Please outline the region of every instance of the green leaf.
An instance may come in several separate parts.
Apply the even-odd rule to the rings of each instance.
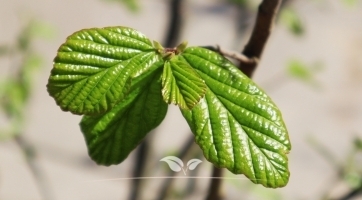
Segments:
[[[303,24],[301,19],[297,13],[296,12],[296,11],[291,8],[284,8],[286,9],[282,9],[280,18],[283,24],[288,28],[290,32],[297,36],[301,36],[305,32]]]
[[[362,151],[362,139],[357,137],[355,138],[354,139],[354,146],[357,150]]]
[[[313,86],[320,86],[319,82],[318,81],[315,76],[316,76],[317,72],[323,70],[323,66],[319,63],[311,64],[313,65],[308,65],[301,61],[297,59],[293,59],[288,62],[287,69],[287,73],[292,77],[299,80],[312,85]]]
[[[139,11],[140,7],[139,9],[139,5],[136,0],[106,0],[104,1],[115,2],[122,4],[124,4],[130,11],[134,12]]]
[[[179,106],[182,109],[192,109],[199,101],[204,95],[206,90],[206,86],[204,82],[196,72],[194,69],[193,69],[186,63],[179,61],[174,56],[170,61],[166,61],[164,67],[162,77],[162,94],[164,99],[168,104],[172,103]]]
[[[84,116],[80,124],[83,133],[86,140],[89,155],[93,160],[99,164],[104,165],[118,164],[128,157],[129,154],[141,141],[146,135],[150,131],[159,125],[166,115],[167,109],[167,105],[163,100],[161,93],[161,79],[160,81],[161,70],[158,70],[157,72],[145,77],[139,78],[139,83],[134,84],[129,95],[121,102],[115,106],[112,110],[101,116]]]
[[[47,88],[50,95],[55,99],[57,104],[65,111],[69,111],[75,114],[81,114],[94,115],[103,113],[109,110],[120,101],[128,94],[131,84],[132,79],[152,69],[162,67],[163,63],[162,57],[156,53],[150,40],[140,33],[132,29],[124,27],[109,27],[100,29],[98,28],[81,30],[68,37],[65,43],[59,48],[58,53],[54,61],[54,68],[52,69]]]
[[[217,167],[226,168],[236,174],[245,174],[252,182],[261,184],[267,187],[282,187],[286,185],[289,179],[288,160],[286,154],[290,151],[291,147],[287,131],[278,108],[264,92],[229,61],[217,53],[198,47],[189,47],[180,56],[194,68],[205,82],[207,86],[207,90],[204,98],[191,110],[181,110],[190,127],[196,138],[196,142],[202,149],[205,157]]]
[[[351,7],[355,7],[358,3],[360,1],[356,0],[342,0],[343,3],[347,6]]]
[[[25,104],[28,99],[27,93],[25,87],[18,81],[12,78],[7,79],[7,80],[0,84],[0,106],[4,111],[5,114],[10,118],[16,118],[20,119],[22,117]]]
[[[299,60],[292,60],[288,63],[287,70],[288,74],[291,76],[301,80],[304,81],[308,82],[312,80],[313,78],[313,74],[312,70]]]
[[[50,40],[56,37],[56,31],[54,26],[44,21],[40,20],[34,20],[29,23],[33,23],[31,25],[31,30],[30,34],[34,36],[35,37]]]

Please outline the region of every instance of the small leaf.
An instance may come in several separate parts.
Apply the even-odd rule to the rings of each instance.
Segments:
[[[321,71],[323,70],[323,66],[320,62],[316,62],[312,64],[306,64],[303,62],[297,59],[293,59],[288,62],[286,71],[288,75],[292,77],[293,78],[297,79],[314,87],[319,87],[321,86],[320,82],[316,79],[316,74]]]
[[[355,7],[359,1],[357,0],[342,0],[343,3],[347,6],[351,7]]]
[[[305,32],[303,24],[301,19],[296,12],[296,11],[291,8],[284,8],[286,9],[282,9],[280,16],[281,20],[284,24],[289,30],[292,33],[297,36],[300,36]]]
[[[136,0],[106,0],[104,1],[115,2],[122,4],[124,4],[129,10],[133,12],[137,12],[140,9],[138,4]]]
[[[183,42],[176,47],[176,54],[179,54],[183,52],[186,48],[188,44],[188,43],[189,42],[185,41]]]
[[[129,94],[125,99],[116,105],[113,109],[101,116],[84,116],[80,124],[81,129],[86,140],[89,155],[93,160],[99,164],[103,165],[120,164],[129,154],[142,140],[150,131],[159,125],[166,115],[167,109],[167,105],[163,100],[161,93],[161,83],[160,76],[162,71],[159,69],[155,72],[153,72],[138,78],[134,82]]]
[[[182,170],[183,170],[183,165],[184,165],[182,161],[178,158],[174,156],[168,156],[166,157],[161,159],[160,161],[163,161],[167,163],[172,171],[178,172]]]
[[[199,159],[192,159],[187,162],[187,166],[189,170],[194,170],[202,161]]]
[[[153,45],[154,47],[157,51],[157,52],[161,54],[162,52],[163,54],[164,49],[162,45],[158,42],[157,41],[153,41]]]
[[[54,38],[56,34],[56,31],[54,26],[45,22],[45,21],[38,20],[34,20],[30,23],[32,23],[31,30],[31,35],[33,35],[35,37],[46,39],[48,39],[49,40]]]
[[[313,73],[305,64],[298,60],[291,60],[288,65],[287,70],[288,74],[292,75],[291,76],[301,80],[304,81],[308,82],[312,80],[313,78]]]
[[[189,47],[179,56],[198,72],[207,85],[207,90],[204,98],[191,110],[181,110],[190,127],[196,138],[196,142],[202,149],[206,159],[213,163],[216,167],[225,168],[236,174],[245,174],[252,182],[261,184],[267,187],[282,187],[286,185],[289,179],[288,160],[286,154],[290,151],[291,147],[287,131],[282,118],[280,111],[268,96],[254,83],[229,61],[222,56],[209,50],[197,47]]]
[[[172,103],[176,105],[179,105],[181,109],[192,109],[199,101],[204,95],[206,90],[206,86],[204,82],[196,72],[194,69],[193,69],[186,63],[178,61],[175,57],[169,61],[166,61],[164,67],[162,78],[162,92],[165,102],[169,104]]]
[[[47,88],[50,95],[55,99],[57,104],[65,111],[69,111],[75,114],[81,114],[94,115],[103,113],[108,111],[126,96],[129,92],[132,80],[143,73],[154,68],[162,67],[163,61],[161,57],[155,52],[149,39],[140,33],[132,29],[124,27],[110,27],[99,29],[87,29],[79,31],[68,37],[65,43],[59,48],[58,53],[54,61],[54,68],[52,69]]]
[[[362,151],[362,139],[357,137],[355,138],[354,139],[354,146],[357,150]]]

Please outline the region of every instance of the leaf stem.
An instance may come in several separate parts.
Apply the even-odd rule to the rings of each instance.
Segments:
[[[14,138],[15,143],[18,145],[25,157],[26,162],[28,167],[34,178],[42,198],[43,199],[49,200],[54,199],[50,189],[49,185],[44,177],[41,169],[35,160],[36,156],[33,146],[27,142],[27,141],[22,135],[22,133],[18,133]]]

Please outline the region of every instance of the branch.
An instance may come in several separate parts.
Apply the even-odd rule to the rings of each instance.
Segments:
[[[251,36],[242,53],[249,58],[253,59],[258,60],[260,59],[264,48],[266,44],[272,29],[279,7],[281,3],[281,0],[265,0],[259,5],[258,12],[256,22]],[[257,66],[257,63],[251,63],[249,64],[241,62],[239,66],[240,70],[246,74],[247,76],[251,77]]]
[[[36,153],[32,145],[27,142],[19,132],[14,138],[15,143],[18,145],[25,157],[26,162],[34,178],[42,198],[45,199],[49,200],[54,199],[50,189],[49,187],[49,183],[47,182],[45,178],[42,170],[36,161]]]
[[[136,156],[135,155],[136,160],[134,166],[133,177],[141,177],[144,171],[144,168],[146,164],[146,160],[149,147],[149,142],[146,138],[140,145],[137,149]],[[135,200],[139,199],[140,192],[141,190],[141,179],[135,179],[132,181],[131,192],[129,198],[129,200]]]
[[[362,195],[362,185],[360,185],[360,186],[350,191],[341,197],[337,199],[341,200],[349,200],[354,198],[360,195]]]
[[[181,150],[177,156],[179,158],[182,160],[183,160],[190,151],[192,146],[195,142],[194,141],[194,136],[191,132],[191,134],[181,149]],[[158,198],[155,199],[162,200],[166,199],[166,197],[171,187],[172,183],[175,180],[173,179],[166,179],[163,183],[161,187]],[[175,176],[176,172],[172,171],[170,171],[168,175],[169,176]]]
[[[182,27],[182,0],[170,0],[169,7],[169,18],[167,34],[164,43],[165,47],[172,47],[176,46],[180,36]]]
[[[222,179],[220,178],[214,178],[210,183],[207,198],[206,196],[206,200],[222,200],[223,198],[223,197],[220,191],[221,191],[221,187]],[[213,168],[212,177],[222,177],[223,175],[223,169],[221,168],[216,168],[214,165]]]

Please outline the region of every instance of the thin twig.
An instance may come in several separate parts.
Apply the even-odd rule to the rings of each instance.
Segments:
[[[164,43],[165,47],[174,47],[176,46],[178,41],[181,34],[183,17],[182,8],[182,4],[183,0],[170,0],[169,7],[169,19],[167,31],[167,35],[166,35]]]
[[[149,142],[148,140],[144,140],[137,149],[136,154],[136,161],[134,165],[133,177],[141,177],[143,174],[145,166],[147,155],[147,154],[149,147]],[[135,200],[139,199],[140,192],[141,190],[141,180],[139,179],[134,179],[132,182],[131,190],[129,198],[129,200]]]
[[[23,137],[21,133],[17,134],[14,138],[15,143],[18,145],[25,157],[26,162],[34,178],[42,198],[42,199],[49,200],[54,199],[50,189],[49,186],[49,182],[48,184],[44,177],[41,169],[36,162],[35,158],[36,158],[35,152],[33,146],[30,145]]]
[[[182,160],[183,160],[190,151],[195,139],[193,134],[191,134],[184,144],[181,150],[177,156],[179,158]],[[156,199],[160,200],[164,200],[166,197],[171,187],[172,183],[175,180],[173,179],[168,179],[163,182],[159,195]],[[168,175],[169,176],[173,176],[177,173],[173,171],[170,171]]]
[[[239,62],[250,64],[258,64],[258,60],[254,58],[249,58],[246,56],[242,54],[235,51],[233,51],[222,48],[218,45],[214,46],[202,46],[202,47],[213,51],[219,53],[219,54],[224,56],[227,57],[234,59]]]
[[[258,12],[256,22],[251,36],[242,53],[249,58],[259,60],[261,57],[264,48],[266,44],[273,27],[277,12],[281,3],[281,0],[265,0],[259,5]],[[239,67],[241,71],[248,76],[251,77],[257,66],[257,63],[248,63],[240,62]]]
[[[195,192],[197,188],[196,185],[197,187],[196,181],[197,183],[197,179],[189,179],[186,185],[187,185],[183,194],[184,194],[184,197],[186,197],[190,195]],[[198,167],[193,170],[190,170],[187,172],[191,175],[189,176],[193,176],[197,177],[198,173],[199,173],[201,168]],[[197,155],[196,153],[196,158],[201,159],[205,158],[204,157],[202,151],[198,151]]]
[[[343,197],[337,198],[340,200],[349,200],[356,197],[360,195],[362,195],[362,185],[360,185],[360,186],[350,191],[342,196]]]
[[[206,200],[219,200],[223,199],[223,195],[221,193],[221,189],[222,179],[212,179],[212,180],[210,183],[208,195],[207,194]],[[223,169],[221,168],[216,168],[214,165],[213,168],[212,177],[222,177],[223,175]]]

